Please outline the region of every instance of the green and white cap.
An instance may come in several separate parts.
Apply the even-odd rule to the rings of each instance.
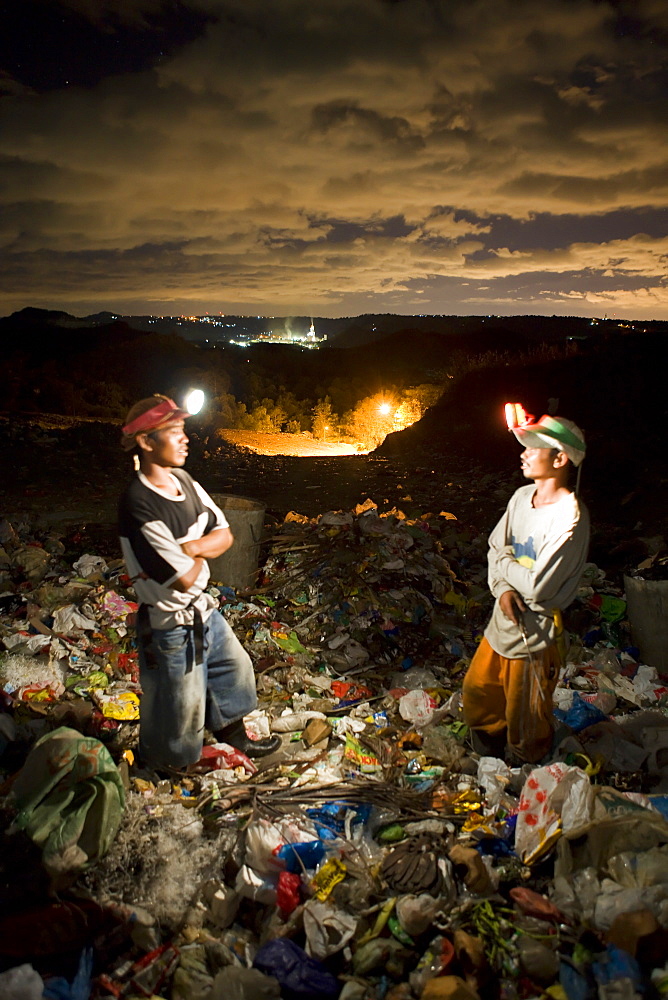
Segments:
[[[533,448],[556,448],[564,452],[576,467],[581,464],[585,456],[586,446],[583,432],[574,422],[558,416],[544,415],[536,423],[528,423],[512,428],[513,433],[517,439],[523,446]]]

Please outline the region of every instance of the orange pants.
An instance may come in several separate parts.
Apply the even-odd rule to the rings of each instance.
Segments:
[[[470,728],[482,730],[491,735],[500,734],[506,729],[508,742],[513,750],[522,758],[531,762],[539,761],[551,748],[553,729],[552,696],[558,679],[561,660],[556,643],[533,655],[532,659],[508,659],[496,653],[484,637],[471,662],[464,680],[462,691],[464,720]]]

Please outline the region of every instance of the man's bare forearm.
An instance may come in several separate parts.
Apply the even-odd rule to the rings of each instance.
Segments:
[[[234,540],[233,536],[229,528],[220,528],[200,538],[182,543],[181,548],[186,554],[195,559],[199,558],[212,559],[221,555],[230,548]]]

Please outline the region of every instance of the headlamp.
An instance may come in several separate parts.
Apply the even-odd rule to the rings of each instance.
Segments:
[[[204,404],[205,398],[204,392],[200,389],[193,389],[187,396],[185,400],[185,407],[189,414],[192,415],[198,414]]]
[[[511,431],[515,428],[528,424],[534,421],[534,416],[526,412],[521,403],[505,403],[505,417],[508,430]]]

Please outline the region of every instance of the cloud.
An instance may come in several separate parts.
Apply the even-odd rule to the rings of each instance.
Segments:
[[[150,18],[161,13],[168,6],[164,0],[59,0],[60,6],[67,10],[75,13],[88,20],[95,25],[106,25],[110,23],[119,23],[144,27],[148,25]]]
[[[355,302],[372,302],[383,311],[410,311],[417,298],[426,298],[435,312],[467,311],[473,281],[481,303],[507,302],[503,279],[515,282],[517,313],[540,302],[542,276],[580,275],[558,302],[574,311],[580,289],[605,270],[626,308],[655,301],[658,316],[668,317],[664,300],[654,287],[662,263],[665,272],[666,127],[662,101],[668,16],[656,0],[636,0],[629,22],[624,4],[591,0],[544,0],[540,5],[506,0],[318,0],[281,0],[200,0],[169,6],[158,0],[59,0],[61,5],[104,36],[122,29],[144,39],[173,9],[182,22],[190,12],[199,30],[181,38],[174,28],[163,57],[132,71],[108,72],[94,85],[53,88],[39,94],[16,85],[0,101],[0,129],[4,137],[0,162],[1,310],[36,301],[73,308],[80,302],[200,302],[203,309],[348,313]],[[622,293],[628,274],[646,285]]]

